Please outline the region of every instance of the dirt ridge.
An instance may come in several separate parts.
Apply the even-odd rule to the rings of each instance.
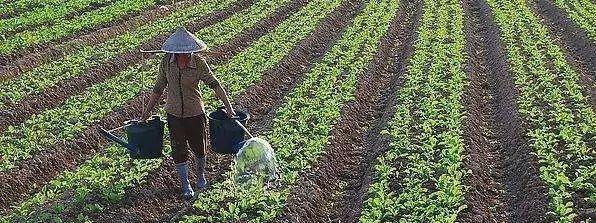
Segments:
[[[394,111],[392,100],[394,94],[401,85],[399,78],[405,71],[406,64],[413,51],[413,43],[417,36],[416,32],[422,13],[422,2],[417,0],[402,0],[399,10],[392,21],[387,34],[382,38],[379,50],[366,71],[359,75],[356,93],[356,99],[343,106],[341,119],[331,132],[331,142],[324,156],[319,159],[308,172],[300,173],[300,180],[293,189],[284,210],[284,214],[279,220],[286,222],[356,222],[360,214],[363,200],[372,177],[374,161],[388,146],[388,139],[380,135],[380,131],[384,128],[387,122],[392,119]]]
[[[553,1],[549,0],[535,0],[528,3],[545,26],[546,26],[557,43],[563,51],[567,62],[571,64],[580,74],[580,82],[584,95],[588,97],[593,109],[596,110],[596,85],[595,81],[596,75],[596,43],[592,41],[584,30],[568,17],[566,13],[555,5]]]
[[[269,129],[278,107],[282,105],[284,96],[298,84],[316,61],[320,60],[338,38],[351,19],[345,19],[350,17],[357,5],[352,5],[351,1],[347,1],[319,24],[313,33],[296,45],[292,51],[274,68],[265,72],[259,84],[251,86],[243,93],[237,96],[234,103],[238,109],[248,111],[251,115],[252,120],[248,127],[253,134],[257,135]],[[149,189],[159,183],[158,191],[166,191],[150,202],[150,208],[156,208],[155,213],[167,213],[160,216],[154,216],[150,219],[144,218],[143,221],[174,221],[186,214],[193,213],[189,204],[181,202],[178,196],[176,175],[170,161],[149,177],[151,186],[143,185],[139,188],[134,187],[133,192],[137,191],[152,193]],[[222,174],[226,172],[231,161],[231,156],[220,160],[219,165],[210,166],[212,172],[216,172],[214,182],[223,180]],[[120,210],[114,215],[119,216],[126,214],[144,215],[148,207],[144,205],[142,207]],[[164,211],[160,206],[166,203],[174,203],[169,211]],[[135,203],[142,203],[146,196],[137,196]]]
[[[463,5],[467,19],[466,24],[467,51],[469,58],[466,69],[469,81],[462,100],[467,112],[464,124],[464,139],[467,154],[464,163],[471,172],[467,176],[465,184],[471,187],[464,198],[468,208],[458,215],[461,222],[544,222],[548,205],[546,186],[540,181],[537,158],[531,154],[532,150],[525,134],[526,128],[518,112],[516,103],[519,93],[515,87],[513,77],[508,71],[508,64],[503,43],[501,42],[498,28],[494,22],[489,6],[484,0],[466,0]]]
[[[54,86],[46,89],[42,92],[25,96],[18,102],[13,104],[9,104],[6,109],[0,110],[0,114],[4,116],[0,121],[0,133],[5,130],[8,126],[20,124],[32,116],[41,113],[46,110],[60,105],[73,95],[81,94],[89,87],[95,84],[100,83],[126,69],[130,66],[140,62],[148,57],[138,51],[141,49],[154,49],[159,48],[162,42],[167,38],[166,34],[159,36],[144,44],[134,49],[110,59],[106,62],[92,67],[87,70],[81,75],[61,81]],[[194,32],[222,21],[233,14],[250,6],[253,0],[240,0],[238,5],[233,5],[226,9],[218,11],[197,21],[200,21],[187,27],[190,31]],[[226,54],[215,57],[220,59],[235,55],[238,51],[233,49],[239,49],[252,41],[246,41],[246,37],[239,37],[233,42],[242,47],[230,47],[229,44],[216,49]],[[261,33],[255,32],[244,34],[244,36],[248,36],[252,34],[257,35]]]
[[[70,52],[76,51],[79,46],[85,44],[99,44],[113,37],[127,32],[134,27],[138,27],[161,18],[169,16],[172,12],[181,10],[198,3],[200,0],[189,0],[181,2],[177,2],[167,7],[162,5],[157,5],[153,8],[133,17],[136,13],[124,17],[117,21],[99,26],[94,29],[90,32],[86,31],[82,31],[78,33],[88,33],[82,36],[74,35],[56,40],[47,43],[29,47],[12,54],[4,55],[0,55],[0,83],[13,78],[42,64],[51,61],[56,60],[65,56]]]
[[[4,172],[0,172],[0,179],[6,179],[0,186],[0,214],[9,211],[11,204],[17,203],[25,199],[28,195],[36,192],[42,186],[53,178],[62,171],[74,169],[82,162],[100,150],[108,143],[98,134],[94,128],[87,128],[84,132],[76,136],[75,140],[57,143],[53,147],[42,151],[31,158],[20,163],[19,167]],[[140,107],[143,102],[148,100],[146,91],[138,96],[122,108],[115,110],[104,118],[88,126],[100,125],[111,128],[121,125],[124,121],[137,116],[140,114]],[[223,63],[248,45],[263,34],[263,26],[255,26],[249,30],[245,30],[227,44],[221,45],[221,50],[227,50],[225,55],[207,59],[212,63]],[[199,29],[210,22],[205,20],[203,22],[192,25],[192,29]],[[223,12],[223,11],[212,15],[228,16],[235,11]],[[221,20],[221,18],[215,18],[215,20]],[[244,44],[236,44],[238,42]],[[219,46],[216,50],[220,50]],[[251,36],[254,34],[258,36]],[[237,9],[239,11],[241,7]]]
[[[63,20],[70,20],[85,13],[113,4],[116,1],[111,1],[113,2],[91,3],[80,9],[71,11],[69,13],[59,19]],[[13,30],[4,33],[4,36],[12,36],[21,32],[32,29],[36,29],[36,27],[51,26],[56,25],[56,23],[61,21],[55,21],[49,20],[51,21],[46,21],[42,22],[39,24],[29,24],[17,27]]]

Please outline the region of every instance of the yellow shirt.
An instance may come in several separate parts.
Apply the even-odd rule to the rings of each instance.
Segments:
[[[177,117],[192,117],[205,113],[201,95],[198,84],[202,81],[213,89],[220,85],[219,81],[214,77],[212,72],[204,59],[197,54],[192,54],[187,68],[183,69],[179,69],[176,63],[174,54],[165,54],[160,64],[158,77],[152,92],[161,93],[167,86],[166,112]]]

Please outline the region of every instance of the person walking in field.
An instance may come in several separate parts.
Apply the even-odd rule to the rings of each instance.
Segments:
[[[207,45],[181,26],[162,44],[161,51],[166,53],[160,63],[158,76],[149,102],[143,111],[141,119],[144,121],[148,119],[163,91],[167,88],[166,108],[167,116],[167,125],[169,129],[172,149],[172,156],[181,181],[182,197],[188,200],[195,195],[189,180],[189,169],[188,164],[189,146],[196,158],[197,176],[197,187],[201,189],[205,188],[207,181],[205,177],[206,153],[206,116],[201,94],[198,87],[200,81],[214,90],[217,97],[224,103],[227,115],[231,117],[236,115],[230,103],[226,92],[213,74],[205,60],[199,53],[207,49]]]

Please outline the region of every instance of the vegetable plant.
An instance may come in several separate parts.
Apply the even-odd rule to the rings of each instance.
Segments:
[[[65,191],[74,190],[78,191],[82,200],[91,193],[99,194],[105,199],[112,202],[117,202],[123,195],[125,189],[143,181],[149,173],[162,165],[163,160],[146,161],[132,160],[125,155],[124,149],[116,146],[110,146],[95,155],[73,171],[65,171],[49,183],[40,191],[16,207],[9,216],[4,216],[5,220],[23,219],[36,214],[36,208],[46,203],[58,200]],[[304,38],[313,30],[319,20],[331,10],[331,6],[338,6],[338,0],[331,5],[318,9],[314,3],[280,24],[279,28],[261,38],[253,45],[242,52],[251,52],[262,56],[266,52],[278,61],[258,60],[263,63],[257,63],[242,56],[237,56],[231,59],[229,63],[239,63],[239,61],[251,61],[245,65],[252,73],[242,75],[261,75],[263,71],[273,66],[287,54],[297,42]],[[227,26],[218,26],[210,31],[206,30],[200,32],[212,33],[213,42],[220,43],[227,42],[214,37],[227,39],[232,37],[227,34],[222,36],[219,32],[231,32],[231,27],[238,29],[245,27],[241,23],[247,19],[259,14],[273,13],[274,9],[273,5],[276,1],[263,1],[253,8],[253,12],[243,14],[247,17],[230,18]],[[121,85],[135,85],[135,78],[141,78],[151,80],[155,79],[158,60],[152,59],[132,67],[106,82],[117,83]],[[215,70],[216,75],[226,89],[236,89],[229,90],[230,96],[236,96],[249,86],[244,80],[236,78],[238,74],[233,70]],[[129,89],[133,95],[142,90],[149,90],[150,85],[145,85],[138,89]],[[207,97],[205,103],[212,108],[216,102],[213,97]],[[98,86],[94,89],[107,89],[108,84]],[[204,95],[209,93],[211,89],[201,89]],[[282,4],[287,1],[280,0],[275,4]],[[256,81],[259,78],[251,78]],[[169,145],[168,140],[164,144]],[[288,30],[289,27],[296,28]]]
[[[0,161],[0,171],[12,168],[22,160],[29,158],[37,152],[56,143],[60,140],[72,140],[78,134],[84,131],[89,125],[102,118],[116,108],[131,100],[138,92],[151,84],[154,76],[121,76],[128,73],[133,73],[139,68],[131,67],[113,79],[91,86],[82,94],[71,97],[59,107],[47,110],[38,115],[33,116],[24,123],[17,126],[9,126],[6,131],[0,133],[0,153],[2,157]],[[288,0],[277,0],[275,1],[261,1],[248,9],[222,22],[198,31],[196,34],[208,43],[218,46],[228,41],[243,30],[253,25],[262,18],[267,16],[275,11],[275,9],[288,2]],[[36,79],[32,77],[30,81],[40,81],[42,78]],[[154,62],[146,62],[151,66],[156,66]]]
[[[424,11],[413,56],[409,62],[408,70],[403,77],[403,86],[396,93],[396,111],[387,131],[392,140],[388,151],[377,158],[373,182],[368,189],[367,198],[364,202],[360,222],[455,222],[458,213],[464,209],[464,188],[462,181],[466,171],[462,163],[464,146],[462,132],[462,123],[464,112],[461,100],[466,84],[465,64],[466,60],[463,10],[456,0],[442,0],[438,1],[424,0]]]
[[[582,87],[579,83],[580,75],[567,62],[561,50],[549,35],[547,29],[534,14],[526,1],[520,0],[513,1],[487,0],[494,12],[495,20],[501,30],[501,37],[506,46],[511,72],[515,79],[515,83],[520,92],[517,104],[524,121],[528,125],[527,134],[531,146],[539,161],[541,178],[547,184],[550,210],[547,212],[560,222],[572,222],[579,212],[573,196],[586,201],[588,206],[578,207],[584,209],[596,206],[596,190],[594,186],[596,177],[594,164],[596,155],[596,116],[589,103],[588,96],[582,94]]]
[[[45,7],[39,8],[29,12],[24,13],[16,17],[5,19],[0,19],[0,35],[7,37],[15,33],[28,29],[43,26],[49,26],[61,21],[68,22],[65,18],[69,16],[78,13],[79,11],[87,9],[91,4],[96,5],[107,5],[115,0],[72,0],[74,1],[69,1],[63,4],[55,5],[49,5]]]
[[[390,23],[394,16],[398,6],[398,1],[378,1],[374,0],[369,2],[365,9],[355,18],[353,24],[347,28],[341,38],[295,89],[284,98],[285,102],[277,112],[277,117],[273,120],[272,129],[263,135],[275,150],[279,170],[283,178],[279,185],[272,187],[266,187],[258,180],[252,180],[240,185],[236,185],[231,175],[224,181],[215,183],[207,192],[199,194],[194,204],[193,215],[185,216],[183,222],[234,222],[238,221],[257,222],[263,222],[272,221],[281,211],[289,192],[289,186],[296,182],[299,171],[309,168],[310,164],[322,154],[328,142],[330,131],[335,121],[339,118],[342,105],[353,99],[358,74],[364,71],[376,52],[381,37],[385,34]],[[316,4],[322,4],[316,1],[308,4]]]
[[[589,37],[592,41],[596,42],[596,14],[593,12],[596,12],[596,2],[588,0],[554,0],[554,2],[557,6],[565,11],[571,20],[572,20],[587,33]]]
[[[84,13],[76,18],[49,26],[45,26],[38,29],[24,31],[8,37],[1,37],[0,46],[0,54],[10,54],[22,49],[35,45],[45,43],[65,37],[106,23],[118,20],[126,15],[142,11],[155,4],[155,0],[118,0],[113,4],[106,7]]]

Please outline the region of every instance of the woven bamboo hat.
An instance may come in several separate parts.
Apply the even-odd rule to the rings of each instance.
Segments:
[[[193,34],[189,32],[186,28],[182,27],[178,27],[173,34],[168,37],[161,47],[161,51],[168,53],[191,53],[196,52],[203,51],[207,49],[207,45]]]

